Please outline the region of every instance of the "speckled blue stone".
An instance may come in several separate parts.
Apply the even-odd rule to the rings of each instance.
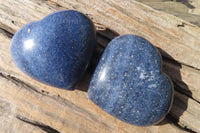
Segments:
[[[121,120],[134,125],[143,126],[154,124],[162,120],[169,110],[173,99],[173,87],[170,80],[161,70],[161,58],[159,53],[153,45],[149,42],[143,38],[138,36],[132,35],[124,35],[119,37],[118,37],[111,41],[105,50],[96,69],[89,87],[88,96],[92,101],[104,110],[110,114]]]
[[[77,11],[71,10],[66,10],[64,11],[56,12],[47,16],[43,20],[29,23],[23,27],[13,36],[10,49],[12,57],[17,66],[25,73],[31,77],[37,80],[46,84],[65,89],[73,90],[75,85],[80,79],[83,75],[89,62],[94,50],[96,43],[95,27],[92,22],[88,17],[81,13]]]

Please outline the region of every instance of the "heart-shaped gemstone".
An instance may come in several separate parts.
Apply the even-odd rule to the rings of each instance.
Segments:
[[[47,16],[43,20],[29,23],[16,32],[12,39],[10,51],[13,59],[16,65],[25,73],[31,77],[46,84],[65,89],[71,90],[75,89],[73,88],[83,75],[88,65],[96,44],[96,34],[95,28],[92,22],[88,17],[81,13],[77,11],[71,10],[56,12]]]
[[[118,37],[111,41],[105,50],[96,69],[89,87],[88,96],[92,101],[104,110],[110,114],[121,120],[134,125],[145,126],[149,125],[154,124],[162,120],[169,110],[173,99],[173,87],[171,82],[169,78],[162,72],[161,67],[162,63],[160,54],[152,44],[146,40],[141,37],[133,35],[124,35],[119,37]]]

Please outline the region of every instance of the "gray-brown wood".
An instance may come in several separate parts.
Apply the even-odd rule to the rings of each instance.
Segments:
[[[1,113],[0,130],[6,132],[12,132],[16,131],[23,132],[46,132],[50,131],[59,132],[183,132],[184,127],[200,133],[200,109],[200,104],[195,101],[200,101],[200,57],[200,40],[199,38],[200,28],[176,17],[153,9],[137,2],[129,0],[122,1],[114,0],[78,1],[50,0],[46,1],[38,0],[18,0],[14,1],[10,0],[0,1],[0,90],[0,106],[3,110],[7,110],[8,113]],[[55,11],[66,9],[76,9],[86,14],[94,21],[98,31],[98,43],[102,47],[98,47],[96,54],[99,55],[110,40],[117,35],[129,33],[140,35],[151,41],[153,44],[159,48],[163,57],[163,69],[172,79],[175,85],[175,100],[170,114],[177,122],[168,118],[161,125],[146,127],[138,127],[127,124],[118,120],[104,112],[90,101],[87,97],[87,90],[91,75],[88,73],[81,83],[77,87],[76,91],[68,91],[59,89],[45,85],[34,80],[24,74],[14,65],[9,52],[9,46],[12,35],[22,26],[28,22],[41,19],[48,14]],[[183,128],[178,127],[177,123],[183,127]],[[6,116],[10,118],[5,120]],[[8,123],[7,127],[4,123]]]
[[[10,39],[5,32],[1,30],[0,35],[0,51],[1,55],[0,58],[1,63],[0,72],[0,82],[1,90],[0,95],[15,106],[12,112],[12,116],[16,119],[21,120],[25,119],[27,121],[24,125],[29,121],[33,121],[44,124],[52,128],[51,130],[56,130],[60,132],[73,132],[77,131],[90,132],[133,132],[131,131],[140,132],[162,132],[168,130],[174,132],[184,132],[177,127],[169,120],[165,120],[163,125],[157,126],[148,127],[144,128],[132,126],[128,124],[122,122],[114,118],[103,111],[87,99],[87,92],[81,91],[79,90],[87,90],[88,84],[91,76],[89,73],[84,79],[84,81],[77,86],[77,90],[73,91],[68,91],[59,89],[45,85],[34,80],[22,73],[13,63],[9,53],[9,49]],[[95,124],[95,127],[91,126],[91,124],[81,125],[89,119],[94,119],[90,117],[95,117],[98,119],[91,122]],[[85,111],[79,116],[75,116],[78,114],[73,109],[77,109],[79,115],[83,108]],[[24,131],[31,132],[28,129],[16,129],[20,131]],[[18,122],[14,121],[12,126],[18,125]],[[57,125],[63,126],[63,129],[60,129]],[[41,111],[50,112],[45,114]],[[60,121],[60,117],[65,118],[65,120],[61,119]],[[105,123],[110,124],[105,126]],[[36,124],[37,128],[40,125]],[[70,104],[70,107],[66,106]],[[5,128],[8,130],[13,130],[9,129]],[[55,125],[50,124],[54,123]],[[4,130],[4,127],[1,128]],[[54,100],[52,103],[52,99]],[[70,120],[73,119],[74,121]],[[77,125],[78,127],[74,126]],[[32,130],[32,128],[29,129]]]
[[[198,0],[135,0],[143,3],[144,3],[156,9],[158,9],[166,11],[168,10],[177,12],[181,13],[185,12],[183,13],[188,13],[198,15],[200,15],[200,1]]]
[[[178,17],[191,23],[195,25],[200,26],[200,1],[198,0],[189,0],[191,1],[185,0],[179,0],[179,2],[168,0],[164,1],[160,0],[155,1],[153,0],[148,1],[146,0],[136,0],[154,8],[155,9],[166,12],[170,14],[172,14]]]
[[[14,1],[8,0],[0,3],[1,8],[0,9],[0,26],[10,32],[15,33],[17,29],[18,29],[28,22],[41,19],[46,15],[57,10],[72,9],[76,9],[85,13],[91,17],[98,27],[102,30],[106,27],[111,29],[121,34],[131,33],[140,35],[148,39],[155,45],[161,49],[161,53],[165,56],[169,58],[177,59],[178,62],[182,62],[181,67],[179,65],[180,71],[178,76],[171,76],[181,86],[187,95],[191,96],[196,100],[200,101],[200,91],[199,84],[200,78],[199,74],[196,74],[196,68],[199,72],[199,69],[194,67],[200,65],[200,47],[200,37],[199,39],[200,28],[173,16],[168,14],[156,11],[150,8],[144,6],[136,2],[134,3],[127,0],[125,3],[129,4],[123,8],[124,2],[118,5],[114,0],[112,5],[110,2],[95,1],[88,2],[86,1],[82,2],[78,2],[60,1],[56,2],[48,1],[44,2],[40,1],[28,1],[24,2],[23,0]],[[176,66],[173,66],[173,70],[169,70],[165,73],[174,74],[170,71],[174,71],[174,67],[177,68]],[[191,70],[190,67],[184,67],[187,66],[191,66],[195,68]],[[107,9],[112,9],[117,11],[114,12],[111,10],[108,11]],[[95,6],[95,4],[99,4],[99,6]],[[115,15],[122,16],[120,18]],[[14,8],[9,8],[10,5]],[[92,4],[90,3],[95,2]]]

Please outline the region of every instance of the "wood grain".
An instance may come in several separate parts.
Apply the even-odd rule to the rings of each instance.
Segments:
[[[117,5],[116,2],[112,4],[110,2],[104,2],[100,1],[98,6],[93,5],[90,3],[80,1],[80,2],[59,1],[55,2],[51,1],[46,1],[44,2],[40,0],[36,1],[30,0],[24,3],[23,0],[19,0],[14,2],[10,0],[5,1],[1,1],[0,6],[1,6],[0,11],[0,27],[4,29],[13,34],[21,27],[28,22],[38,20],[42,18],[48,14],[57,10],[71,9],[75,9],[85,13],[94,21],[98,29],[103,30],[106,28],[111,28],[115,32],[119,34],[131,33],[143,36],[150,41],[159,48],[161,49],[161,54],[165,57],[172,58],[178,62],[183,62],[178,67],[173,64],[169,67],[167,67],[167,71],[165,71],[183,90],[188,96],[190,96],[200,102],[200,89],[199,84],[200,82],[199,69],[193,66],[190,70],[192,64],[200,65],[200,53],[199,49],[200,45],[200,40],[198,35],[200,32],[200,28],[197,27],[171,15],[161,12],[156,11],[137,2],[134,3],[127,0],[125,3],[131,4],[133,9],[127,10],[131,7],[128,6],[126,11],[119,2],[119,7],[114,7]],[[125,18],[113,18],[116,14],[123,16]],[[107,11],[107,8],[113,9],[114,8],[117,12]],[[177,77],[173,75],[175,69],[175,73],[179,73]],[[9,8],[8,5],[12,5],[13,8]],[[184,63],[183,61],[187,60],[190,62]],[[140,12],[145,12],[142,16]],[[185,53],[189,53],[185,56],[181,56],[185,54]],[[180,60],[176,59],[180,56]],[[131,11],[134,9],[136,11]],[[161,39],[164,37],[166,39]],[[134,14],[130,12],[134,12]],[[124,12],[126,15],[124,16]]]
[[[86,92],[81,92],[77,90],[75,92],[63,91],[62,92],[63,95],[56,95],[50,92],[47,94],[37,91],[38,87],[34,87],[21,83],[17,83],[20,81],[17,81],[8,75],[0,75],[0,82],[1,88],[0,95],[5,97],[7,101],[8,101],[16,107],[13,110],[14,115],[15,119],[17,118],[18,120],[35,123],[35,124],[39,129],[39,125],[45,124],[47,128],[50,127],[49,131],[53,130],[59,132],[120,132],[118,133],[125,132],[162,132],[166,131],[179,132],[185,132],[166,120],[166,124],[158,126],[144,127],[138,127],[127,124],[116,119],[103,111],[86,98]],[[71,95],[70,100],[62,97],[64,95]],[[16,131],[24,131],[18,127]],[[11,126],[16,126],[19,124],[17,123]],[[57,88],[50,88],[55,90]],[[24,96],[27,95],[28,97]],[[82,95],[82,97],[79,96]]]
[[[166,12],[170,14],[172,14],[195,25],[200,26],[200,2],[198,0],[196,1],[191,2],[192,0],[185,2],[182,0],[184,2],[168,1],[164,2],[162,1],[152,2],[152,0],[150,1],[140,1],[147,5],[154,8],[154,9]]]
[[[10,117],[7,122],[13,129],[8,129],[8,126],[1,126],[4,120],[0,120],[0,129],[5,132],[20,131],[30,132],[34,130],[36,132],[154,132],[186,132],[176,124],[200,133],[200,124],[199,103],[195,101],[200,101],[200,57],[200,40],[198,36],[200,30],[198,27],[171,15],[154,10],[151,8],[137,2],[129,0],[121,1],[116,0],[76,1],[53,0],[49,1],[37,0],[17,0],[15,1],[7,0],[5,1],[0,1],[0,84],[1,88],[0,95],[0,103],[8,105],[8,114],[3,113],[3,118]],[[56,11],[65,9],[76,9],[86,14],[94,21],[98,31],[98,36],[97,40],[99,45],[94,58],[98,58],[109,41],[117,35],[129,33],[140,35],[146,38],[159,48],[162,54],[164,63],[163,69],[172,79],[175,85],[176,92],[174,104],[170,114],[176,121],[167,118],[161,125],[146,127],[138,127],[127,124],[116,119],[103,111],[91,102],[87,97],[87,89],[91,76],[90,72],[84,77],[82,82],[78,84],[75,91],[68,91],[59,89],[45,85],[34,80],[22,73],[14,64],[9,53],[9,46],[12,35],[21,27],[28,22],[38,20],[50,13]],[[94,59],[94,67],[99,59]],[[185,25],[181,27],[177,25]]]

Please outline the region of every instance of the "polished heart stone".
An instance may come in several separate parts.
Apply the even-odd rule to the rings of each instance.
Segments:
[[[169,110],[172,102],[173,96],[173,87],[169,78],[162,72],[161,67],[162,64],[160,55],[154,46],[149,42],[141,37],[133,35],[125,35],[118,37],[111,41],[105,50],[96,69],[92,79],[89,87],[88,96],[91,100],[105,111],[119,119],[128,123],[140,126],[145,126],[149,125],[154,124],[162,120]]]
[[[87,67],[94,50],[96,43],[95,32],[95,28],[92,22],[88,17],[81,13],[77,11],[71,10],[56,12],[47,16],[43,20],[29,23],[16,32],[12,39],[11,45],[10,49],[12,57],[17,66],[25,73],[31,77],[46,84],[65,89],[71,90],[75,89],[73,88],[83,75]]]

